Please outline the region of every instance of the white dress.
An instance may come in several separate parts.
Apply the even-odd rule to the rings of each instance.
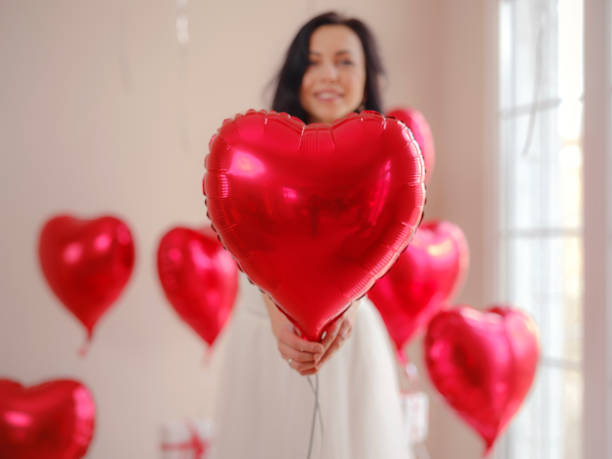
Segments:
[[[215,433],[210,452],[210,459],[308,459],[315,401],[314,393],[309,381],[315,386],[315,376],[300,376],[279,354],[263,299],[259,303],[240,307],[235,311],[226,336],[226,345],[215,402],[215,413],[213,417]],[[381,319],[376,309],[367,299],[362,299],[358,309],[351,337],[324,365],[319,372],[318,381],[319,416],[315,419],[311,459],[406,459],[411,457],[402,425],[401,409],[397,379],[391,348]]]

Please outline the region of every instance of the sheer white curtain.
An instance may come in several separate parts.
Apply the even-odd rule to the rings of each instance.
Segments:
[[[583,151],[581,142],[583,109],[583,9],[581,0],[500,0],[499,55],[499,126],[500,140],[499,157],[498,246],[500,250],[499,297],[511,304],[527,310],[541,327],[542,361],[534,386],[523,408],[513,423],[500,455],[509,459],[574,459],[582,457],[583,387],[583,294],[584,290]]]
[[[514,422],[498,455],[506,459],[612,459],[612,159],[610,137],[612,130],[612,72],[611,13],[609,0],[499,0],[499,126],[498,197],[499,297],[529,311],[541,327],[542,364],[533,389],[525,405]]]

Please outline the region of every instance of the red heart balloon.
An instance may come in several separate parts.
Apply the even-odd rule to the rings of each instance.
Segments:
[[[435,159],[434,142],[430,127],[423,114],[417,110],[409,108],[397,108],[388,112],[387,116],[396,118],[405,123],[411,130],[421,150],[424,160],[426,172],[425,182],[429,183],[431,175],[434,169]]]
[[[432,221],[422,224],[417,230],[410,244],[385,276],[378,280],[368,295],[378,309],[395,344],[401,361],[406,362],[402,349],[415,333],[424,327],[434,314],[451,301],[464,279],[469,263],[469,253],[467,243],[461,229],[452,223]]]
[[[116,217],[106,216],[90,220],[78,219],[68,215],[61,215],[48,220],[41,231],[39,242],[39,260],[44,275],[49,285],[55,294],[86,328],[90,340],[97,322],[109,307],[116,301],[130,277],[134,264],[134,246],[131,233],[127,225]]]
[[[238,288],[238,271],[235,263],[230,254],[225,251],[214,235],[183,227],[176,227],[167,232],[160,241],[157,256],[157,263],[159,278],[167,299],[181,318],[195,330],[198,335],[211,346],[226,322],[233,308]]]
[[[456,309],[440,312],[431,321],[428,327],[424,348],[426,364],[431,380],[437,389],[456,412],[481,435],[486,445],[485,456],[490,452],[494,443],[520,407],[534,379],[539,357],[539,338],[535,322],[525,312],[507,307],[494,307],[482,312],[466,306]]]
[[[316,124],[306,125],[298,119],[285,114],[250,111],[225,122],[211,142],[206,164],[205,191],[209,218],[226,248],[233,254],[241,268],[255,284],[270,295],[279,307],[296,325],[308,340],[318,340],[325,328],[349,306],[352,301],[364,295],[377,279],[386,272],[407,244],[421,218],[425,198],[423,161],[413,138],[403,123],[372,112],[350,115],[332,125]]]
[[[63,459],[82,458],[86,453],[94,433],[96,408],[92,395],[84,385],[74,380],[53,380],[28,388],[22,387],[19,383],[5,379],[0,379],[0,457],[15,459]]]

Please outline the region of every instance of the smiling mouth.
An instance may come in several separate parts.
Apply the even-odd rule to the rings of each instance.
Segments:
[[[324,101],[332,101],[343,98],[343,94],[333,91],[321,91],[314,94],[314,95],[317,100]]]

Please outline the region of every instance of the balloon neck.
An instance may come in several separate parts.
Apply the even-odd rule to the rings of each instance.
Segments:
[[[86,338],[84,342],[78,352],[78,353],[81,358],[85,358],[89,351],[93,335],[92,330],[88,329]]]
[[[404,351],[402,348],[397,348],[396,355],[401,367],[405,369],[409,363]]]
[[[483,458],[488,458],[490,457],[493,450],[493,447],[494,443],[492,442],[487,442],[485,449],[483,453]]]

